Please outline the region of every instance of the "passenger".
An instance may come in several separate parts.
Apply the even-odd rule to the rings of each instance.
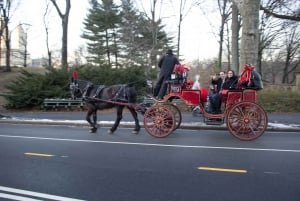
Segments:
[[[220,113],[219,105],[220,105],[219,103],[221,99],[220,92],[222,88],[225,81],[226,76],[224,71],[220,71],[220,73],[212,77],[211,83],[213,87],[213,88],[209,96],[209,103],[210,101],[208,112],[211,113],[215,114]]]
[[[217,114],[221,113],[222,96],[227,96],[227,91],[229,90],[233,90],[237,88],[238,80],[238,76],[236,76],[233,70],[229,70],[227,73],[227,76],[224,83],[221,86],[221,88],[216,99],[214,103],[216,105],[214,105]],[[223,93],[224,92],[226,93]]]
[[[159,60],[158,67],[160,68],[160,72],[158,80],[154,89],[153,96],[160,100],[165,96],[167,89],[167,85],[166,81],[169,80],[170,80],[174,67],[176,64],[180,64],[178,60],[173,54],[172,50],[169,49],[163,57]]]
[[[238,80],[238,76],[236,76],[233,70],[229,70],[227,73],[227,77],[222,87],[222,89],[230,90],[231,89],[235,89],[237,88]]]

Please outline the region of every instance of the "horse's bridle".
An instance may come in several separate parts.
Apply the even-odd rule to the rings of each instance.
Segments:
[[[81,88],[79,87],[78,83],[73,82],[70,84],[70,88],[72,93],[71,92],[72,99],[75,99],[76,98],[74,92],[75,94],[74,90],[79,90],[82,95],[83,93],[83,92]]]

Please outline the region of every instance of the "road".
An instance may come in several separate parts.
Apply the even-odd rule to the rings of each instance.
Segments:
[[[300,197],[300,135],[296,132],[274,132],[266,131],[264,135],[255,141],[247,142],[240,141],[231,136],[228,131],[218,130],[177,130],[167,138],[162,139],[154,138],[146,133],[144,129],[137,135],[131,134],[131,129],[121,128],[113,135],[106,134],[107,128],[100,128],[97,134],[89,134],[86,127],[35,125],[15,125],[2,123],[0,131],[0,200],[17,200],[17,196],[23,200],[67,200],[71,200],[120,201],[230,201],[240,200],[247,201],[260,200],[269,201],[299,201]]]
[[[68,112],[64,111],[60,112],[54,111],[33,111],[35,112],[27,111],[22,111],[12,112],[6,111],[4,112],[0,112],[0,118],[1,115],[14,117],[21,118],[31,119],[32,118],[37,119],[41,119],[64,120],[85,120],[86,111],[74,112]],[[293,124],[300,124],[300,113],[268,113],[268,121],[272,123]],[[98,121],[114,121],[116,117],[116,112],[115,114],[114,110],[110,112],[106,112],[100,111],[98,113]],[[190,113],[182,113],[182,117],[184,122],[203,122],[202,117],[195,117]],[[124,112],[122,121],[133,121],[133,119],[129,112]],[[143,117],[140,113],[139,116],[140,121],[143,121]]]

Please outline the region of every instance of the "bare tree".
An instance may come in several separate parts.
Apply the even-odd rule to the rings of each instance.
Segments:
[[[181,26],[185,16],[187,15],[196,3],[192,3],[189,5],[188,6],[187,10],[186,8],[187,4],[187,0],[180,0],[179,17],[178,24],[177,41],[177,54],[179,58],[180,56],[180,49],[181,33]]]
[[[221,70],[222,62],[223,45],[224,41],[224,36],[225,26],[228,21],[231,14],[231,10],[229,4],[230,3],[229,0],[218,0],[218,4],[219,12],[221,16],[221,23],[219,31],[219,48],[218,59],[218,63],[217,67],[219,72]],[[230,62],[229,60],[228,62]]]
[[[157,62],[157,54],[158,56],[157,47],[157,39],[158,29],[156,21],[156,8],[157,0],[153,0],[151,4],[150,13],[151,11],[151,20],[152,28],[151,26],[152,38],[152,46],[150,52],[150,62],[149,69],[147,69],[147,73],[150,70],[151,66],[156,64]]]
[[[298,7],[295,8],[298,10],[293,11],[290,15],[288,14],[280,14],[275,12],[271,9],[265,7],[261,5],[260,8],[262,10],[267,14],[273,16],[273,17],[283,19],[295,21],[300,21],[300,11]],[[278,0],[278,3],[282,3],[281,1],[279,2]]]
[[[63,68],[67,68],[68,66],[68,24],[69,14],[71,7],[71,0],[65,0],[66,5],[65,8],[65,13],[63,14],[59,8],[56,2],[56,0],[49,0],[52,2],[56,9],[62,21],[62,47],[61,51],[62,55],[61,60],[61,64]]]
[[[290,83],[289,80],[289,75],[292,71],[293,73],[297,67],[300,63],[299,55],[300,53],[300,35],[299,30],[297,27],[297,25],[294,25],[289,32],[286,33],[286,38],[285,45],[286,43],[285,50],[286,51],[285,62],[283,72],[282,83]]]
[[[49,28],[47,18],[49,6],[49,4],[47,3],[45,12],[43,16],[43,21],[46,34],[46,45],[47,49],[48,61],[48,67],[51,68],[52,66],[52,53],[49,47]]]
[[[282,23],[282,20],[275,19],[268,16],[264,14],[262,14],[260,20],[259,35],[260,37],[258,51],[258,57],[256,69],[262,76],[262,62],[264,54],[264,51],[268,48],[275,49],[280,48],[275,46],[277,38],[277,40],[281,38],[281,36],[280,36],[284,30],[286,26],[285,23]]]

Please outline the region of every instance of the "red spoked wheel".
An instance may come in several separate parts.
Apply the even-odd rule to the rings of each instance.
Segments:
[[[249,141],[254,140],[261,136],[265,131],[267,127],[268,122],[267,115],[263,108],[257,104],[252,102],[240,102],[240,103],[233,105],[230,109],[227,114],[227,126],[232,135],[240,140],[242,140]]]
[[[162,105],[155,105],[157,106],[150,107],[146,112],[144,115],[144,126],[147,132],[151,135],[155,137],[160,138],[166,137],[171,134],[174,129],[175,125],[175,119],[174,115],[172,111],[166,107]]]
[[[174,130],[178,129],[180,127],[182,120],[182,116],[181,112],[177,106],[176,106],[171,103],[163,102],[162,103],[158,102],[157,105],[161,105],[167,108],[174,114],[175,122]]]

